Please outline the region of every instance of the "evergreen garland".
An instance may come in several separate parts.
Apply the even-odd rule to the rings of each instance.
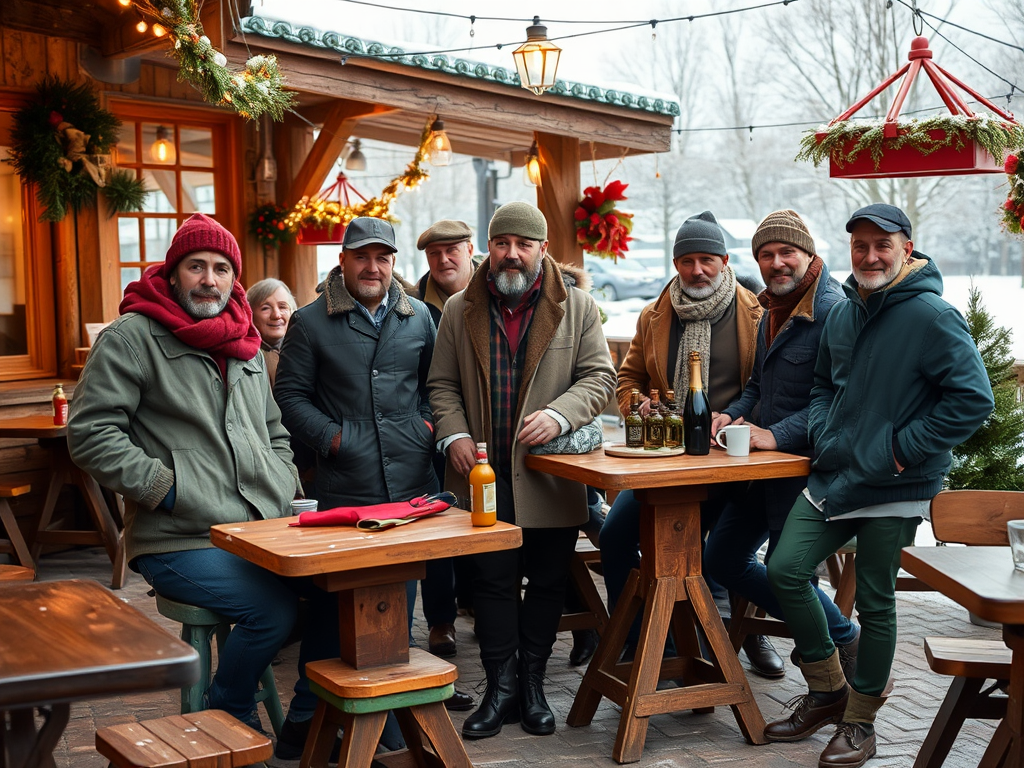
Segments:
[[[995,406],[991,415],[972,437],[953,450],[953,463],[947,479],[947,488],[1024,491],[1024,403],[1017,401],[1017,384],[1014,368],[1014,357],[1011,351],[1012,331],[996,325],[992,315],[983,307],[980,291],[972,286],[966,320],[972,337],[977,345],[986,369],[994,396]]]
[[[41,221],[60,222],[70,210],[77,211],[95,198],[97,185],[87,173],[83,173],[82,160],[76,157],[67,144],[70,131],[78,131],[89,138],[81,140],[87,154],[106,154],[117,141],[120,122],[113,114],[100,108],[96,95],[86,84],[76,85],[68,81],[46,77],[36,87],[36,94],[29,103],[15,113],[11,139],[11,161],[22,181],[36,184],[37,198],[43,209]]]
[[[963,148],[966,139],[972,139],[1001,163],[1008,152],[1024,146],[1024,127],[1016,123],[1009,123],[986,114],[970,117],[942,114],[918,120],[914,119],[898,122],[899,134],[894,138],[884,138],[884,120],[852,120],[842,121],[805,132],[800,143],[801,148],[795,160],[812,161],[815,167],[829,159],[841,168],[852,162],[864,151],[869,151],[877,171],[885,151],[897,150],[909,145],[925,156],[943,147],[952,146],[958,150]],[[944,131],[942,138],[933,138],[929,133],[936,130]],[[855,144],[847,151],[847,143],[852,140]],[[819,140],[818,133],[824,134]]]
[[[133,171],[121,169],[113,172],[102,191],[108,205],[108,216],[112,217],[118,214],[142,211],[147,193],[145,182],[137,177]]]
[[[275,55],[258,55],[250,57],[242,70],[236,72],[228,69],[226,57],[213,47],[201,24],[196,0],[136,0],[138,7],[156,22],[168,29],[174,48],[168,53],[179,60],[178,80],[189,83],[203,94],[204,99],[209,103],[227,105],[247,119],[256,119],[266,112],[279,122],[293,103],[294,95],[283,90],[283,81]]]

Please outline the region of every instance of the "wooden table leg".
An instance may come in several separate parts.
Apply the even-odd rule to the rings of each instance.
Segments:
[[[1006,715],[999,729],[1005,726],[1009,740],[1005,760],[1003,764],[1007,768],[1024,768],[1024,625],[1003,625],[1003,639],[1012,652],[1012,658]]]
[[[706,497],[706,488],[695,486],[635,491],[641,506],[641,567],[630,578],[576,696],[567,721],[570,726],[589,724],[603,695],[623,706],[612,757],[620,763],[639,761],[642,752],[650,715],[689,709],[708,711],[719,704],[731,706],[745,739],[752,744],[764,744],[764,721],[701,573],[700,504]],[[616,665],[638,607],[643,606],[643,624],[633,664]],[[679,658],[663,661],[666,639],[673,624]],[[657,682],[668,677],[683,676],[684,687],[658,692]],[[706,637],[710,659],[701,658],[697,634]],[[628,669],[628,680],[620,676]]]
[[[34,562],[38,563],[43,542],[41,539],[46,537],[39,535],[45,533],[49,527],[60,491],[66,483],[67,479],[63,467],[58,465],[56,458],[51,451],[51,469],[46,496],[31,549],[31,555]]]
[[[43,725],[36,732],[34,708],[12,710],[8,712],[0,710],[0,762],[6,752],[7,762],[2,762],[5,768],[55,768],[53,751],[64,732],[70,717],[70,704],[65,703],[38,709],[44,717]],[[6,719],[10,716],[9,725]]]

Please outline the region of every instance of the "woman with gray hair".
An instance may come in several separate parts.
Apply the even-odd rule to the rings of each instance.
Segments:
[[[253,323],[262,338],[261,348],[264,354],[271,385],[274,386],[280,354],[280,349],[292,314],[297,308],[296,300],[287,285],[277,278],[267,278],[252,285],[247,292],[247,298],[253,313]]]

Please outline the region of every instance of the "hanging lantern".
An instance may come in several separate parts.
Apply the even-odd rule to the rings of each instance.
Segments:
[[[367,166],[366,156],[361,152],[361,143],[360,139],[354,139],[351,143],[351,148],[345,161],[344,166],[346,170],[357,171],[365,171]]]
[[[525,158],[524,171],[524,183],[533,187],[541,186],[541,174],[537,143],[535,140]]]
[[[353,206],[350,195],[366,203],[366,198],[349,183],[345,175],[340,173],[333,184],[323,190],[314,198],[307,201],[301,214],[297,239],[297,243],[305,245],[334,244],[342,244],[347,222],[345,211]]]
[[[449,165],[452,159],[453,154],[450,142],[444,129],[444,123],[440,118],[436,118],[431,125],[431,133],[428,140],[427,159],[430,164],[439,167]]]
[[[907,63],[863,98],[830,122],[826,128],[806,135],[799,159],[811,159],[817,164],[827,157],[830,162],[830,176],[834,178],[861,179],[942,176],[1003,172],[1004,154],[1021,134],[1021,127],[1010,113],[1003,110],[933,62],[927,38],[919,36],[912,41]],[[951,114],[901,122],[897,119],[913,83],[922,68]],[[850,121],[853,115],[900,78],[904,78],[883,122]],[[979,102],[999,119],[973,113],[959,94],[958,89]],[[986,147],[978,140],[983,126],[989,135],[995,134],[997,140],[987,139]]]
[[[547,27],[540,24],[540,18],[535,15],[532,26],[527,27],[527,41],[513,52],[513,56],[522,87],[540,96],[555,84],[561,49],[547,40]]]
[[[174,146],[173,139],[168,138],[169,131],[162,125],[157,127],[156,132],[156,139],[150,147],[150,155],[152,160],[157,163],[164,164],[173,164],[176,159],[176,151]]]

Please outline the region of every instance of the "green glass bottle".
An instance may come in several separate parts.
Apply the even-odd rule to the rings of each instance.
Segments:
[[[652,388],[651,393],[650,411],[644,421],[644,449],[649,450],[656,450],[664,447],[665,435],[665,427],[664,418],[661,412],[659,390]]]
[[[639,415],[640,399],[640,393],[638,389],[634,388],[631,392],[630,399],[630,412],[625,421],[626,446],[630,448],[644,448],[644,419]]]
[[[683,446],[683,421],[679,413],[678,406],[675,400],[673,390],[666,390],[666,403],[667,413],[665,417],[665,437],[664,444],[666,448],[677,448]]]

